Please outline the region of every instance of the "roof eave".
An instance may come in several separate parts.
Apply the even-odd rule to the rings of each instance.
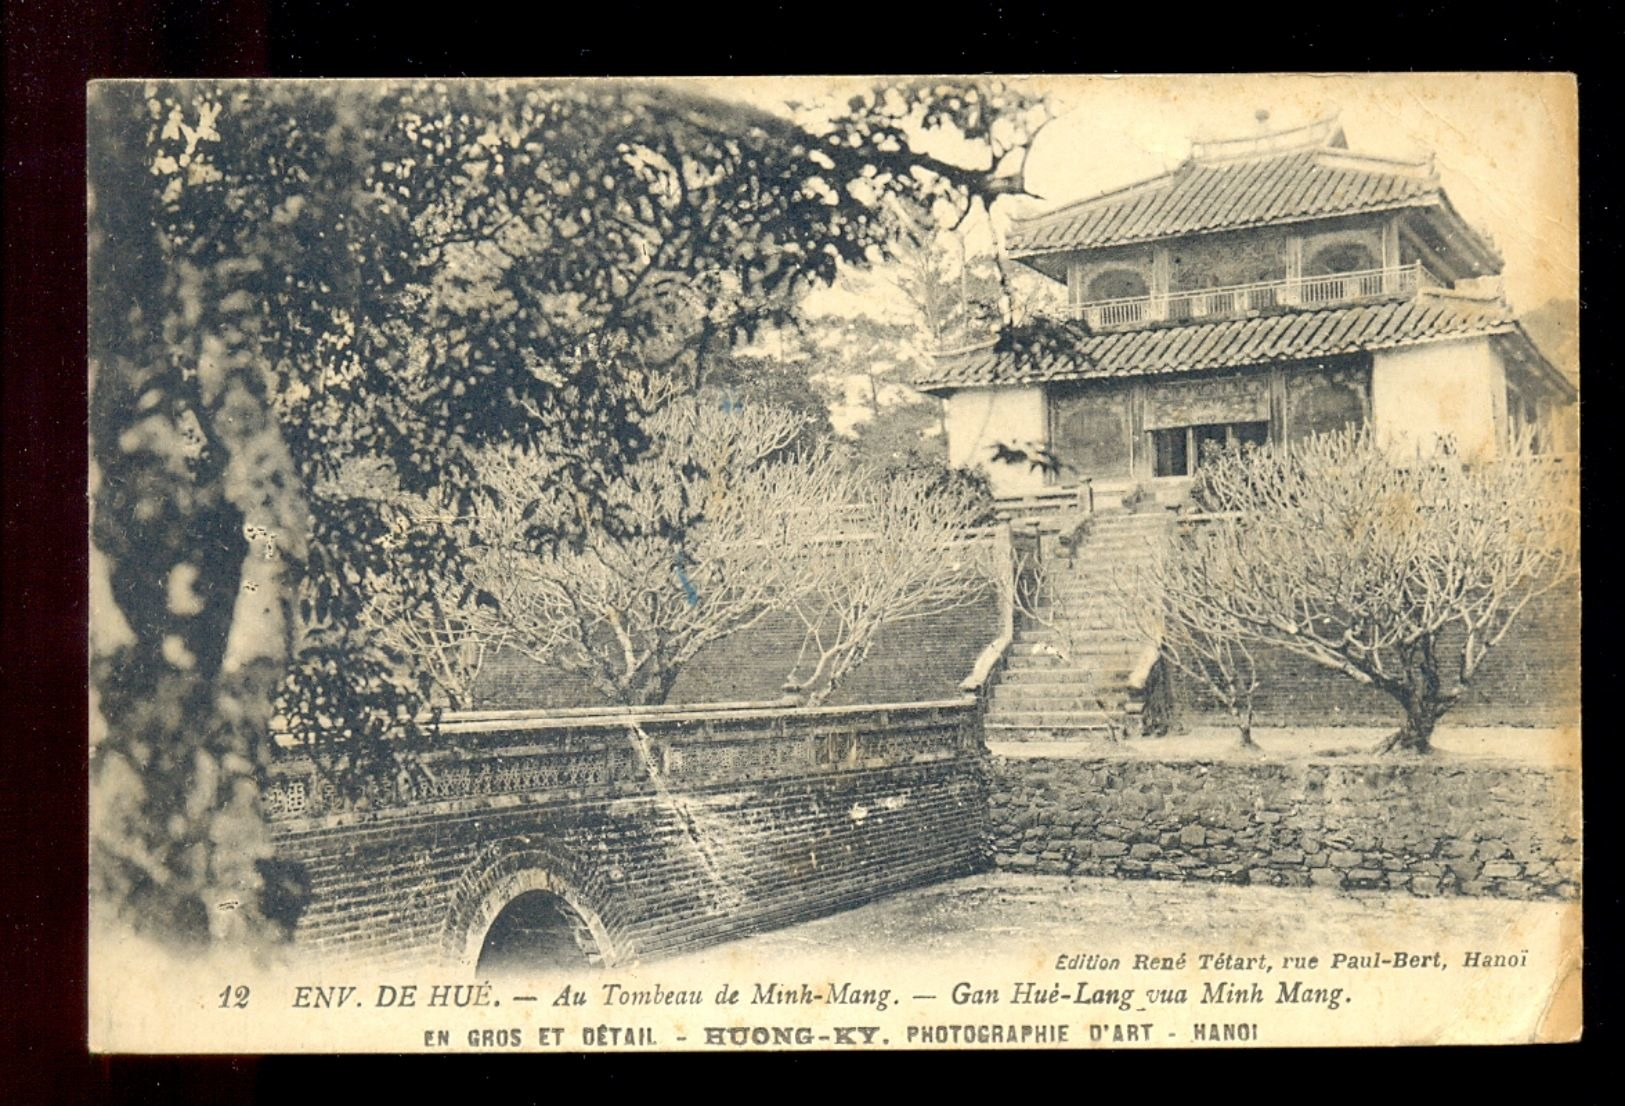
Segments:
[[[1437,192],[1433,201],[1423,206],[1440,231],[1448,237],[1453,237],[1465,245],[1470,259],[1478,271],[1475,275],[1492,275],[1500,273],[1504,267],[1504,260],[1491,241],[1462,217],[1442,191]]]
[[[1194,373],[1219,372],[1299,362],[1307,363],[1330,357],[1341,357],[1437,343],[1483,338],[1511,344],[1520,362],[1529,364],[1544,382],[1558,389],[1571,400],[1578,394],[1564,375],[1545,357],[1516,320],[1504,319],[1489,324],[1456,331],[1361,342],[1347,348],[1318,353],[1298,352],[1225,363],[1162,369],[1132,369],[1114,372],[1093,371],[1089,368],[1029,375],[1018,374],[990,380],[968,381],[939,380],[934,382],[913,384],[916,390],[935,395],[977,388],[1022,387],[1039,384],[1189,376]]]
[[[1526,365],[1542,384],[1559,393],[1566,402],[1572,402],[1578,398],[1578,391],[1573,382],[1550,360],[1533,340],[1521,323],[1515,321],[1507,332],[1495,337],[1499,345],[1521,364]]]
[[[1117,238],[1083,245],[1066,245],[1007,249],[1010,258],[1033,266],[1032,258],[1137,245],[1146,245],[1215,233],[1316,222],[1392,211],[1440,207],[1441,202],[1448,208],[1440,192],[1436,191],[1403,200],[1376,204],[1338,212],[1281,217],[1224,224],[1163,234]],[[1481,237],[1449,207],[1450,214],[1476,245],[1484,248],[1491,257],[1495,256]]]

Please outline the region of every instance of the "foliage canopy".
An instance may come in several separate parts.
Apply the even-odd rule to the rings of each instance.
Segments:
[[[649,419],[675,394],[694,391],[736,338],[793,313],[800,291],[876,254],[889,231],[887,198],[964,210],[1021,189],[1018,157],[1043,114],[1019,90],[984,82],[914,82],[861,97],[808,123],[663,84],[286,83],[99,84],[90,98],[93,541],[106,585],[94,679],[104,730],[94,753],[97,897],[153,931],[178,940],[236,939],[290,922],[299,894],[296,873],[278,872],[256,799],[274,711],[356,801],[386,800],[403,750],[432,737],[428,672],[403,682],[385,644],[362,631],[371,582],[387,572],[421,598],[464,586],[454,524],[417,525],[400,497],[351,494],[341,476],[357,461],[383,467],[385,483],[415,496],[447,496],[448,519],[470,514],[483,490],[475,458],[484,450],[549,448],[580,507],[534,539],[574,547],[592,527],[614,526],[608,490],[650,447]],[[915,138],[935,127],[957,127],[983,155],[954,163],[922,151]]]

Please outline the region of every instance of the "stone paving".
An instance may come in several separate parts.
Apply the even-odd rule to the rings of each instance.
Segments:
[[[676,968],[727,959],[768,963],[813,960],[847,964],[926,960],[965,964],[1043,952],[1195,950],[1219,946],[1232,951],[1281,947],[1329,951],[1379,947],[1461,946],[1498,941],[1529,926],[1533,919],[1554,917],[1575,904],[1509,902],[1484,898],[1423,899],[1384,893],[1339,893],[1322,889],[1200,885],[1168,881],[1039,876],[996,871],[905,892],[853,910],[663,963]]]

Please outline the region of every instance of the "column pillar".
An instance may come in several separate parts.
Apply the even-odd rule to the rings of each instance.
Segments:
[[[1128,391],[1129,455],[1129,474],[1132,479],[1138,480],[1150,477],[1149,452],[1145,444],[1145,385],[1139,381],[1132,381]]]
[[[1301,302],[1301,284],[1303,272],[1303,236],[1294,234],[1287,238],[1285,263],[1286,280],[1281,297],[1283,304],[1295,305]]]
[[[1269,371],[1268,383],[1269,393],[1270,441],[1278,446],[1288,441],[1287,412],[1285,374],[1279,367],[1272,367]]]
[[[1152,276],[1148,309],[1148,317],[1153,320],[1167,319],[1171,277],[1171,257],[1169,249],[1166,245],[1153,246],[1152,261]]]
[[[1399,280],[1400,253],[1399,244],[1399,217],[1395,216],[1388,219],[1383,223],[1381,247],[1382,289],[1385,294],[1400,291]]]

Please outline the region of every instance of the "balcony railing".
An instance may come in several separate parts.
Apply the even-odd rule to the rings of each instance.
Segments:
[[[1437,283],[1419,263],[1403,266],[1258,282],[1212,288],[1095,301],[1071,305],[1072,317],[1081,319],[1096,330],[1162,321],[1185,321],[1236,317],[1284,306],[1316,307],[1390,297],[1414,295],[1419,288]]]

